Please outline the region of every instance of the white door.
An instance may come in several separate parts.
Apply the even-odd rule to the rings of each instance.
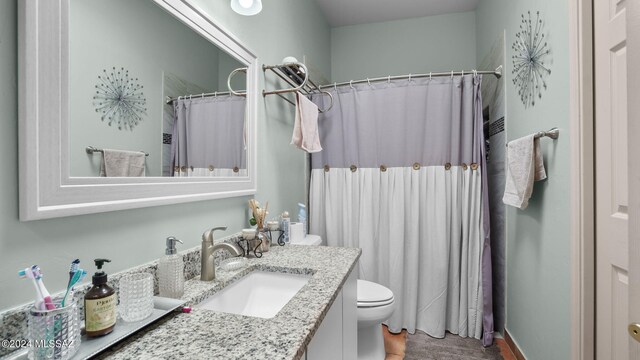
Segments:
[[[629,142],[629,219],[629,247],[629,324],[636,324],[636,326],[630,326],[630,335],[635,329],[639,334],[640,314],[640,179],[640,167],[638,155],[640,151],[640,17],[640,0],[629,1],[627,12],[627,22],[628,66],[628,93],[629,99],[634,99],[628,103],[629,125],[629,131],[628,136]],[[628,336],[630,359],[640,359],[640,342],[635,338]]]
[[[630,0],[594,0],[595,102],[596,194],[596,359],[601,360],[629,360],[629,338],[627,334],[629,294],[628,227],[628,160],[627,81],[627,55],[626,6]]]

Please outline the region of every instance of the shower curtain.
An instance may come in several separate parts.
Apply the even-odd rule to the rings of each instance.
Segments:
[[[184,177],[247,176],[245,142],[245,118],[246,98],[226,95],[217,97],[189,98],[174,101],[174,122],[171,147],[172,175],[176,177]]]
[[[432,336],[442,338],[446,331],[465,337],[482,338],[486,347],[493,342],[493,328],[488,204],[482,121],[481,76],[465,76],[427,78],[354,85],[330,89],[334,99],[333,107],[318,118],[323,151],[313,154],[310,190],[310,232],[322,236],[330,246],[361,247],[362,254],[359,264],[359,278],[377,282],[390,288],[395,295],[396,311],[386,323],[392,332],[421,330]],[[327,98],[317,95],[313,99],[322,109]]]

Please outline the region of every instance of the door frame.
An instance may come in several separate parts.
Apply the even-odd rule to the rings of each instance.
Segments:
[[[629,298],[630,302],[628,322],[637,323],[640,315],[640,311],[633,304],[637,303],[640,298],[640,264],[637,260],[640,256],[640,222],[636,221],[640,218],[640,189],[638,185],[640,181],[640,168],[636,163],[636,157],[630,156],[628,160],[629,194],[629,256]],[[637,64],[640,59],[640,3],[632,1],[626,4],[627,52],[627,64]],[[640,122],[637,117],[640,112],[640,103],[633,101],[628,101],[628,148],[629,154],[637,154],[640,150],[640,143],[634,141],[640,137]],[[638,81],[640,77],[635,68],[627,72],[628,86],[628,94],[632,99],[639,94]],[[631,357],[640,353],[639,344],[629,340],[629,352]]]
[[[570,116],[571,200],[571,308],[571,360],[593,360],[595,355],[595,220],[594,145],[594,104],[593,23],[593,0],[569,0],[570,86]]]

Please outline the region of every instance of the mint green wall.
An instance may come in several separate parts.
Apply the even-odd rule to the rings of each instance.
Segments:
[[[331,32],[331,46],[332,80],[337,82],[383,76],[456,70],[473,69],[476,65],[475,12],[466,12],[434,16],[333,28]]]
[[[122,270],[158,258],[163,254],[164,238],[172,234],[186,242],[182,249],[199,245],[202,231],[214,225],[228,225],[227,235],[247,226],[246,197],[200,202],[22,223],[18,221],[17,60],[17,0],[0,0],[0,122],[4,125],[0,135],[0,152],[3,156],[4,171],[0,172],[0,287],[0,311],[33,300],[33,286],[17,277],[18,270],[32,264],[39,264],[45,272],[45,281],[50,291],[61,291],[66,285],[69,276],[65,273],[72,258],[81,257],[85,268],[93,270],[90,260],[96,257],[106,257],[114,260],[107,268],[108,273]],[[330,74],[330,30],[319,9],[312,0],[282,0],[265,2],[263,13],[253,17],[241,17],[232,12],[227,1],[196,0],[196,3],[255,52],[261,63],[276,63],[289,54],[300,58],[306,53],[325,74]],[[284,210],[295,211],[297,202],[304,199],[304,154],[289,145],[293,121],[293,107],[274,96],[259,102],[258,125],[258,200],[269,200],[272,216]],[[261,75],[260,88],[264,85]]]
[[[560,140],[541,139],[548,180],[536,183],[529,207],[525,211],[507,207],[507,212],[506,329],[529,360],[569,359],[570,355],[571,328],[570,323],[570,213],[569,114],[569,43],[568,2],[553,0],[484,0],[479,2],[477,13],[477,58],[482,59],[490,50],[496,38],[506,30],[507,65],[505,63],[506,105],[506,126],[508,139],[514,139],[530,133],[555,127],[561,128]],[[546,32],[551,50],[552,73],[548,79],[548,89],[534,107],[525,108],[521,102],[512,81],[512,45],[521,22],[521,13],[540,11],[545,23]]]

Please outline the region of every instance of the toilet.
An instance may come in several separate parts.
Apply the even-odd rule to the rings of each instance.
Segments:
[[[385,286],[369,281],[357,279],[358,335],[358,360],[379,360],[385,358],[385,352],[383,335],[381,327],[381,323],[389,318],[393,313],[395,309],[395,305],[393,292]]]
[[[388,319],[393,313],[395,309],[394,295],[392,291],[386,287],[370,281],[357,279],[357,308],[358,330],[358,360],[383,360],[385,357],[385,352],[383,335],[381,327],[382,322]],[[316,235],[307,235],[304,239],[291,243],[298,245],[321,245],[322,241],[321,237]]]

